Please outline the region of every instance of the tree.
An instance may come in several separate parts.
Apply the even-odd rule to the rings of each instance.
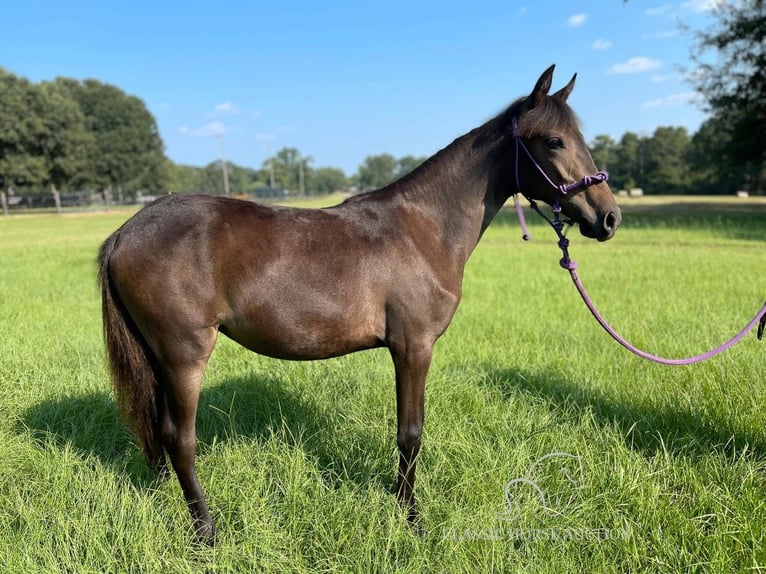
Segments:
[[[291,148],[285,147],[278,151],[276,155],[265,160],[262,165],[263,169],[267,171],[273,169],[275,186],[284,188],[293,191],[300,191],[302,186],[301,178],[304,177],[304,189],[306,175],[310,169],[309,164],[313,161],[310,156],[302,157],[299,151],[295,148]]]
[[[85,116],[65,85],[60,83],[45,82],[39,85],[40,95],[38,102],[40,109],[36,111],[41,117],[44,130],[39,142],[41,154],[44,160],[45,170],[43,182],[49,185],[54,196],[56,206],[60,209],[59,193],[61,189],[86,183],[88,162],[95,149],[95,137],[87,128]]]
[[[349,186],[349,180],[343,171],[339,168],[327,167],[323,167],[311,170],[309,174],[307,187],[309,194],[327,194],[344,189]]]
[[[614,158],[610,164],[610,182],[616,188],[622,188],[626,189],[643,186],[644,182],[644,163],[645,139],[632,132],[626,132],[621,138],[617,147],[614,151]]]
[[[691,181],[690,185],[695,193],[708,194],[730,194],[736,192],[741,183],[741,173],[735,163],[730,156],[730,142],[721,118],[717,116],[713,116],[704,122],[691,139],[686,160],[689,167]]]
[[[692,83],[705,99],[708,109],[718,120],[724,138],[728,139],[731,152],[731,161],[743,171],[743,184],[749,184],[750,191],[762,193],[766,179],[766,140],[763,136],[766,131],[766,0],[743,0],[739,2],[719,2],[713,13],[715,20],[709,29],[696,34],[696,42],[692,49],[692,60],[700,66],[692,78]],[[707,59],[711,51],[715,54],[714,62]]]
[[[42,96],[38,87],[27,80],[11,74],[0,68],[0,143],[0,184],[3,190],[13,187],[39,185],[45,177],[46,169],[45,162],[40,149],[40,142],[46,130],[39,112],[42,105],[40,101]]]
[[[367,156],[359,168],[357,177],[360,188],[364,189],[381,188],[395,180],[397,175],[398,162],[391,154],[385,153],[379,155]]]
[[[646,143],[642,151],[643,157],[643,178],[642,185],[653,193],[660,194],[676,194],[683,193],[688,189],[689,181],[687,158],[690,141],[688,133],[684,127],[658,127]]]
[[[609,170],[612,161],[616,159],[616,151],[618,147],[616,142],[609,135],[598,135],[589,145],[591,154],[598,169],[605,170]]]
[[[130,96],[117,87],[91,79],[80,82],[69,79],[60,78],[55,80],[70,90],[85,116],[89,130],[93,133],[96,144],[90,166],[90,179],[104,189],[117,188],[130,194],[140,190],[163,191],[168,181],[167,165],[165,161],[164,146],[154,118],[140,99],[134,96]]]
[[[420,157],[416,157],[408,155],[398,159],[395,177],[397,179],[411,172],[423,163],[428,158]]]

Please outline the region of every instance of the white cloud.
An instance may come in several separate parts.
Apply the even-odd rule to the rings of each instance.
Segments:
[[[676,29],[670,29],[672,30],[667,30],[656,32],[653,37],[659,39],[668,39],[676,37],[680,34],[680,30]]]
[[[694,13],[699,13],[711,11],[717,9],[724,3],[723,0],[690,0],[681,3],[681,8]]]
[[[604,51],[610,49],[613,45],[611,41],[603,39],[596,39],[591,46],[592,50]]]
[[[634,57],[620,64],[616,64],[609,69],[607,73],[616,74],[630,74],[637,73],[659,68],[662,64],[661,61],[645,57]]]
[[[699,100],[699,95],[695,92],[685,92],[673,94],[660,98],[650,100],[641,104],[641,108],[647,109],[650,108],[666,107],[688,105],[693,103]]]
[[[215,105],[214,109],[213,116],[222,117],[236,115],[240,114],[241,110],[236,106],[229,101],[226,101]]]
[[[587,15],[583,13],[579,13],[573,15],[568,18],[567,23],[568,26],[573,28],[578,27],[584,24],[587,18]]]
[[[655,74],[651,76],[651,81],[655,83],[661,83],[667,81],[668,77],[669,76],[659,74]]]
[[[673,4],[666,4],[664,5],[647,9],[645,12],[646,15],[651,16],[657,16],[662,15],[667,13],[673,9]]]
[[[180,134],[192,137],[211,137],[224,135],[230,131],[228,127],[220,122],[214,121],[195,128],[191,128],[185,125],[178,129]]]
[[[664,98],[658,98],[656,99],[650,100],[645,102],[641,104],[641,108],[653,108],[662,107],[664,100]]]

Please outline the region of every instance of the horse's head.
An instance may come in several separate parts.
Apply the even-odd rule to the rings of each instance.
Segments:
[[[605,175],[597,170],[573,112],[566,102],[574,86],[576,74],[565,87],[549,96],[554,66],[550,66],[540,77],[530,95],[516,102],[503,115],[507,137],[510,141],[510,156],[512,167],[511,185],[526,197],[543,201],[553,206],[559,205],[564,215],[578,224],[584,236],[604,241],[612,238],[621,221],[621,214],[610,188],[605,182]]]

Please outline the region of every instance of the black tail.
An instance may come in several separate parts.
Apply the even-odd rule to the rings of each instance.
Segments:
[[[98,259],[98,279],[101,289],[104,336],[111,376],[119,409],[132,428],[142,447],[148,462],[153,465],[162,453],[157,451],[159,443],[155,434],[157,416],[157,395],[159,384],[154,365],[154,357],[146,342],[138,330],[115,290],[109,272],[109,263],[119,234],[118,230],[104,242],[100,249]]]

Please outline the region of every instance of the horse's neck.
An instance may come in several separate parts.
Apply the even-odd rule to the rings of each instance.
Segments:
[[[464,265],[487,227],[508,197],[490,183],[491,175],[490,160],[485,150],[476,149],[475,143],[478,129],[458,139],[431,158],[411,174],[387,188],[388,192],[408,199],[407,203],[435,224],[440,231],[438,241],[455,254],[460,264]]]

